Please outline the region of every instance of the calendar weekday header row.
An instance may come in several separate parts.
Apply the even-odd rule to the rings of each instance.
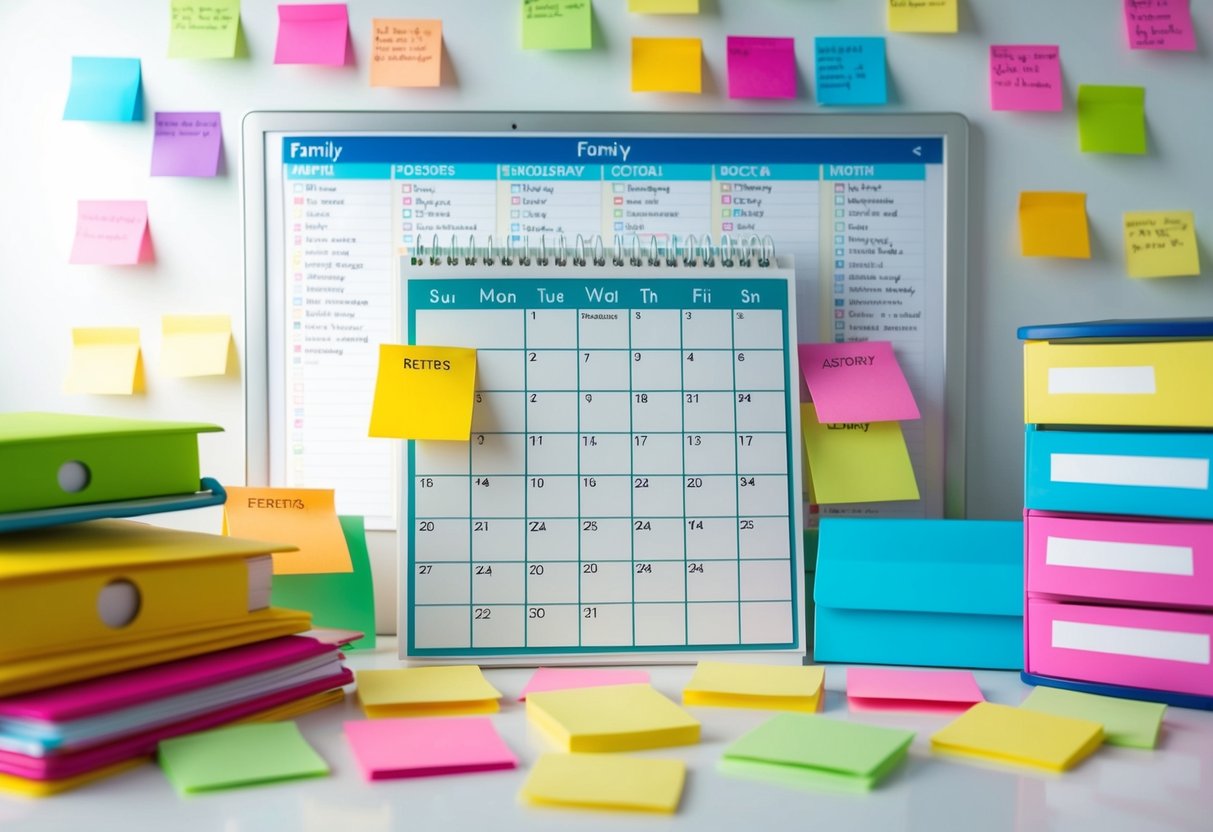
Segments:
[[[434,308],[459,309],[522,309],[543,308],[592,310],[671,309],[787,309],[787,280],[755,278],[751,279],[707,278],[697,275],[693,278],[639,279],[559,279],[480,280],[476,279],[412,280],[407,281],[410,305],[414,309]]]

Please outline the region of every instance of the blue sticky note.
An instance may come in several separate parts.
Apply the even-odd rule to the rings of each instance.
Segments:
[[[815,41],[816,95],[818,103],[824,105],[882,105],[887,103],[885,41],[884,37],[816,37]]]
[[[143,110],[141,83],[141,65],[139,58],[83,57],[73,56],[71,84],[63,118],[67,120],[96,121],[143,121]]]

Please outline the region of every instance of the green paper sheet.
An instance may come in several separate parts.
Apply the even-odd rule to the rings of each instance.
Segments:
[[[312,612],[314,627],[358,630],[365,634],[363,638],[351,644],[348,649],[369,649],[375,647],[375,611],[373,585],[363,519],[359,516],[340,516],[339,520],[347,543],[353,571],[345,573],[274,575],[271,598],[273,606]]]
[[[162,741],[158,750],[159,762],[167,778],[182,795],[329,774],[329,767],[305,740],[294,721],[231,726]]]
[[[592,48],[592,0],[522,0],[522,48],[530,50],[583,50]]]
[[[1166,705],[1157,703],[1129,700],[1042,686],[1034,689],[1020,705],[1023,709],[1100,723],[1104,729],[1104,741],[1111,745],[1148,749],[1153,749],[1156,745]]]
[[[1087,153],[1144,154],[1147,150],[1145,118],[1145,91],[1144,87],[1122,86],[1079,85],[1077,100],[1077,110],[1081,151]]]

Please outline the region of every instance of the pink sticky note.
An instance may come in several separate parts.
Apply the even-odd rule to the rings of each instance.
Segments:
[[[1123,5],[1127,37],[1131,49],[1175,51],[1194,51],[1196,47],[1189,0],[1125,0]]]
[[[728,36],[727,43],[728,85],[730,98],[797,98],[797,77],[793,38],[783,37],[750,37]]]
[[[984,697],[972,673],[968,671],[933,671],[859,667],[847,669],[847,685],[846,692],[850,708],[854,710],[889,710],[940,713],[955,713],[965,711],[974,704],[984,701]]]
[[[148,208],[145,200],[101,201],[79,200],[78,204],[76,230],[69,262],[73,264],[118,265],[130,265],[151,261],[153,257],[148,222]]]
[[[885,341],[862,342],[800,344],[798,348],[800,368],[821,423],[860,423],[920,418],[919,410],[889,342]]]
[[[518,760],[501,739],[488,717],[444,718],[433,717],[352,721],[344,723],[344,731],[359,766],[367,780],[377,780],[477,772],[515,768]]]
[[[152,152],[151,176],[163,176],[213,177],[217,173],[221,147],[221,117],[219,112],[155,112],[155,133]]]
[[[278,6],[279,23],[274,64],[307,64],[340,66],[345,64],[348,35],[348,12],[346,3],[336,4],[292,5],[283,4]]]
[[[991,108],[997,111],[1060,111],[1063,107],[1063,94],[1059,47],[1055,45],[991,45],[989,55],[990,92]]]
[[[646,683],[650,681],[649,674],[642,670],[611,669],[553,668],[539,667],[527,683],[518,699],[523,702],[529,693],[557,690],[627,684]]]

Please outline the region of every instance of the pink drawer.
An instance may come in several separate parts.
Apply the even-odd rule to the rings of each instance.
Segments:
[[[1026,591],[1075,598],[1213,609],[1213,523],[1144,520],[1056,514],[1028,510],[1025,515]]]
[[[1213,614],[1134,608],[1065,604],[1029,597],[1025,613],[1025,668],[1029,673],[1108,684],[1213,696],[1213,665],[1210,654],[1213,637]]]

